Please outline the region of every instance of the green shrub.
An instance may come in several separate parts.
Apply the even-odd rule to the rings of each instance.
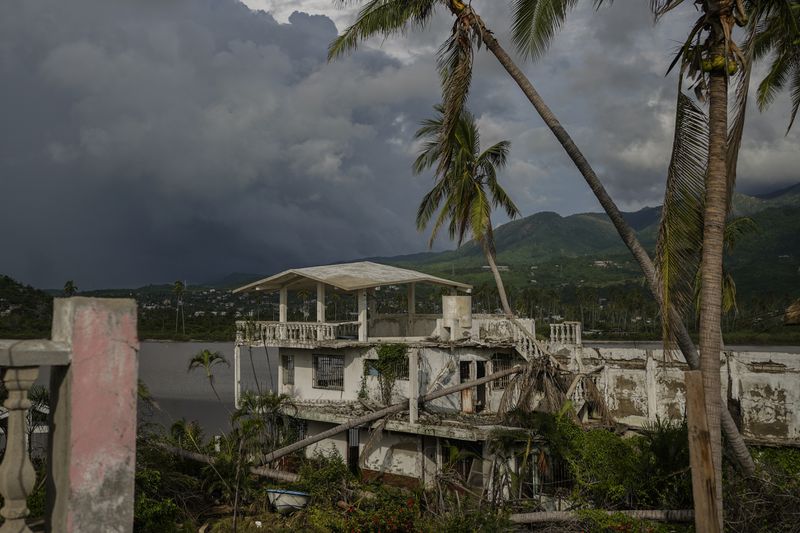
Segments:
[[[311,459],[304,462],[299,471],[300,480],[297,488],[307,491],[315,504],[327,503],[332,505],[342,498],[342,494],[347,484],[353,480],[353,476],[335,448],[327,452],[318,450]]]
[[[162,476],[159,471],[148,469],[140,468],[136,470],[135,481],[134,512],[134,530],[143,533],[165,533],[178,531],[176,524],[180,514],[180,510],[170,497],[165,499],[160,496],[162,488]]]

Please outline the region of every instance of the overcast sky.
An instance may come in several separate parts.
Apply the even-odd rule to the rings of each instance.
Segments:
[[[184,279],[196,284],[236,272],[270,273],[288,267],[425,250],[427,237],[414,229],[416,205],[432,182],[430,175],[412,176],[409,168],[418,148],[412,134],[440,97],[433,55],[453,21],[444,12],[424,31],[370,44],[331,65],[325,59],[327,45],[353,18],[356,8],[336,9],[332,0],[116,0],[13,0],[0,3],[0,272],[39,287],[59,287],[72,278],[81,289],[130,286]],[[630,210],[660,203],[672,132],[676,78],[663,76],[673,51],[694,17],[693,9],[684,9],[654,27],[645,2],[624,1],[594,13],[589,2],[575,12],[546,57],[536,63],[520,61],[532,81],[579,144],[621,207]],[[470,107],[479,119],[484,146],[502,139],[512,140],[511,161],[501,178],[523,213],[600,211],[599,205],[548,130],[493,57],[482,49],[477,55]],[[787,98],[781,97],[766,114],[751,108],[740,164],[739,189],[746,192],[768,191],[797,182],[800,165],[797,130],[785,137]],[[473,4],[508,49],[509,1],[476,0]]]

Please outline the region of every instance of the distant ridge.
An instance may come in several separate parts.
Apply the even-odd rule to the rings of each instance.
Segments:
[[[753,195],[754,197],[765,200],[770,200],[781,196],[788,195],[793,195],[795,194],[800,195],[800,182],[796,183],[796,184],[777,190],[767,193]]]

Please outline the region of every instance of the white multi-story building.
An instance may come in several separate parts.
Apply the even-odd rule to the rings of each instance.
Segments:
[[[513,429],[499,426],[498,408],[511,378],[507,377],[483,384],[418,405],[419,397],[532,361],[550,360],[563,378],[561,393],[570,400],[580,420],[588,421],[598,414],[596,407],[602,403],[602,416],[635,428],[659,419],[681,420],[685,411],[683,372],[687,367],[678,351],[665,351],[659,346],[601,345],[583,346],[579,322],[550,323],[549,339],[537,342],[533,320],[471,313],[470,285],[409,270],[368,262],[291,269],[235,290],[280,292],[278,321],[238,321],[235,354],[236,402],[241,396],[241,347],[276,347],[280,363],[277,390],[292,397],[291,415],[303,422],[306,436],[315,435],[389,404],[408,402],[409,409],[378,422],[340,433],[306,448],[307,454],[334,449],[351,465],[365,473],[408,483],[431,484],[445,464],[456,468],[469,484],[487,489],[499,459],[489,444],[495,431]],[[729,406],[734,406],[744,437],[754,442],[797,445],[800,441],[800,366],[797,355],[782,352],[721,352],[722,381]],[[374,366],[383,345],[406,345],[407,364],[393,372],[394,378],[388,389]],[[327,319],[327,301],[343,307],[349,298],[353,312],[345,322]],[[525,473],[512,459],[508,467],[537,487],[539,473],[528,460]],[[441,302],[439,314],[418,313],[418,297],[429,308],[433,299]],[[306,321],[288,321],[292,302]]]

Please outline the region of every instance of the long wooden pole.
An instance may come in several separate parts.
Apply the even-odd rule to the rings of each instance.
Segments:
[[[324,439],[329,438],[349,429],[367,424],[393,414],[399,413],[407,409],[409,404],[407,400],[379,410],[353,419],[347,422],[274,451],[264,457],[264,462],[269,463]],[[491,374],[482,378],[439,390],[428,394],[420,398],[420,403],[428,402],[460,391],[496,380],[523,371],[523,366],[517,366]]]
[[[686,399],[686,404],[693,497],[694,501],[694,510],[695,528],[698,533],[719,533],[721,529],[718,516],[719,502],[717,496],[715,471],[712,456],[711,440],[706,413],[703,379],[701,371],[697,370],[685,371]]]
[[[691,522],[694,512],[691,510],[622,510],[618,511],[599,511],[611,514],[619,513],[630,517],[643,520],[671,522]],[[572,511],[552,511],[550,512],[539,512],[512,514],[509,518],[511,522],[521,524],[553,522],[580,521],[581,517],[579,513]]]

